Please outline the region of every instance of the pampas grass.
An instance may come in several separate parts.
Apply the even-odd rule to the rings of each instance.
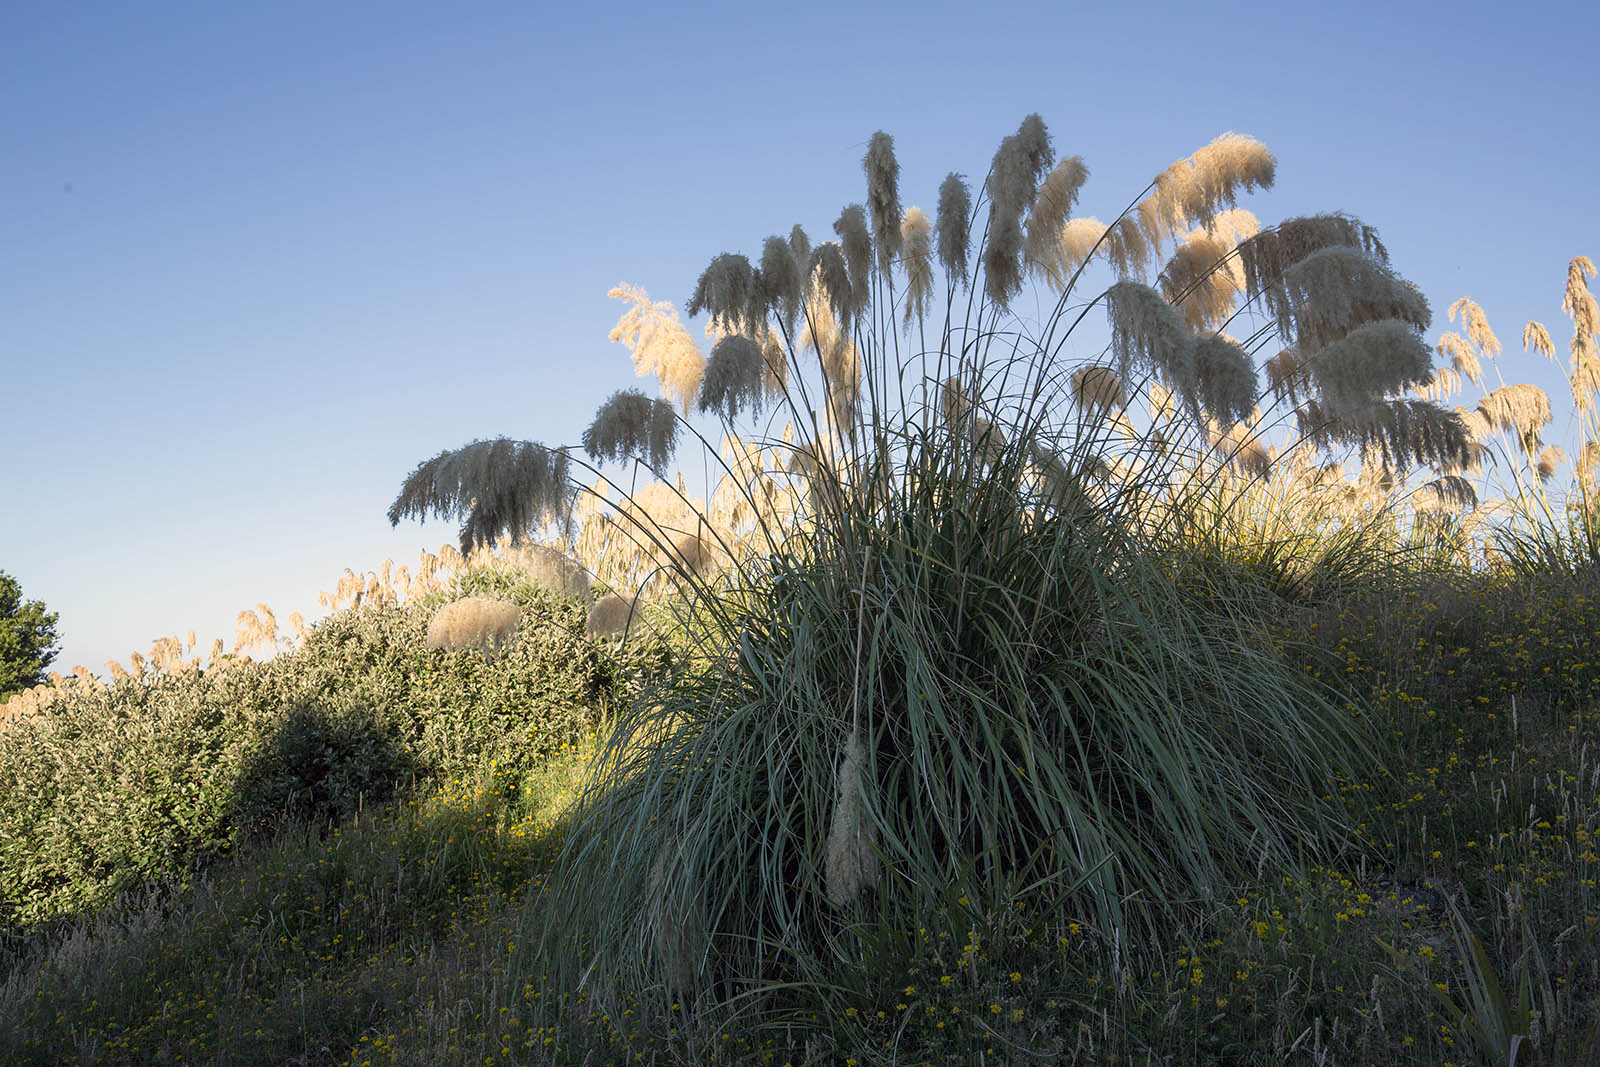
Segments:
[[[670,405],[660,400],[652,400],[635,390],[624,390],[613,394],[597,411],[594,419],[583,435],[583,449],[597,461],[618,461],[637,458],[653,469],[663,469],[669,462],[676,447],[679,424]]]
[[[700,390],[697,407],[701,413],[711,412],[731,423],[744,411],[759,412],[763,399],[768,365],[761,346],[746,336],[731,334],[718,342],[713,349]]]
[[[915,319],[920,321],[926,314],[933,290],[933,256],[930,220],[922,209],[914,206],[907,209],[901,222],[901,235],[907,281],[903,317],[904,323],[908,325]]]
[[[570,503],[569,461],[565,451],[548,449],[541,444],[498,438],[443,452],[422,464],[407,477],[387,514],[392,526],[405,517],[426,518],[466,515],[460,534],[461,553],[469,553],[474,546],[489,543],[503,531],[519,541],[540,527],[565,515]],[[659,454],[663,435],[669,447],[677,428],[667,404],[665,421],[648,419],[649,401],[637,392],[631,393],[645,405],[646,417],[636,420],[617,415],[607,427],[609,434],[597,434],[593,439],[602,454],[627,455],[643,436],[653,455]],[[585,433],[585,448],[591,443],[590,433]]]
[[[1089,172],[1081,157],[1071,156],[1062,160],[1051,170],[1038,190],[1026,221],[1023,257],[1029,269],[1049,279],[1064,278],[1063,237],[1066,224]]]
[[[867,181],[867,206],[871,221],[873,241],[876,245],[879,271],[886,276],[900,256],[902,241],[900,226],[901,210],[898,186],[900,167],[895,156],[893,137],[879,130],[870,138],[868,150],[862,162]]]
[[[990,203],[987,234],[980,250],[985,274],[985,294],[996,308],[1006,308],[1022,288],[1024,236],[1022,218],[1034,205],[1040,181],[1050,167],[1054,154],[1043,121],[1035,114],[1024,119],[1017,132],[1004,139],[995,154],[986,185]]]
[[[961,175],[952,172],[941,182],[936,218],[938,260],[952,282],[959,281],[963,287],[969,282],[969,255],[972,208],[970,189]]]
[[[1541,448],[1540,432],[1552,419],[1548,394],[1537,386],[1525,383],[1503,386],[1486,395],[1479,403],[1478,410],[1492,429],[1513,434],[1527,455],[1531,457]]]
[[[613,593],[603,597],[594,604],[587,617],[585,631],[590,638],[606,638],[626,635],[637,609],[634,599]]]
[[[840,245],[849,281],[849,314],[840,313],[840,318],[848,325],[869,306],[871,298],[872,241],[868,228],[865,209],[860,204],[850,204],[845,207],[833,225],[833,230],[840,239]],[[838,284],[836,277],[828,279],[830,285]]]
[[[655,376],[662,394],[686,411],[697,393],[706,362],[674,308],[667,302],[652,302],[643,288],[624,283],[611,289],[607,296],[632,304],[609,333],[609,339],[627,345],[637,376]]]
[[[847,741],[836,775],[835,794],[824,865],[825,893],[835,907],[842,908],[879,881],[878,862],[871,826],[865,782],[869,770],[865,753],[858,734],[852,733]]]
[[[428,649],[449,651],[480,650],[488,659],[497,654],[515,638],[521,619],[521,609],[513,602],[473,596],[461,598],[445,604],[436,611],[427,628],[425,642]]]

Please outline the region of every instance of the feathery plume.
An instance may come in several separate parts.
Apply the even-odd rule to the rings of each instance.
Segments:
[[[1341,420],[1356,424],[1364,423],[1376,404],[1384,398],[1426,380],[1432,369],[1429,350],[1410,322],[1393,319],[1363,324],[1333,343],[1325,346],[1309,357],[1308,364],[1311,375],[1331,413]]]
[[[307,631],[303,615],[300,611],[292,611],[288,617],[289,623],[297,638],[303,641],[305,639]]]
[[[571,558],[558,548],[547,544],[530,544],[521,553],[521,565],[536,585],[558,598],[568,598],[587,595],[590,585],[590,577],[581,564]]]
[[[1276,291],[1275,308],[1280,334],[1286,342],[1297,339],[1308,350],[1320,348],[1340,339],[1358,327],[1381,320],[1401,320],[1418,329],[1426,329],[1432,316],[1426,300],[1417,289],[1392,274],[1382,263],[1350,246],[1331,246],[1312,253],[1289,267]]]
[[[734,422],[745,407],[759,413],[764,394],[764,378],[767,371],[767,363],[760,345],[745,335],[730,334],[717,343],[713,349],[700,390],[698,409],[702,413],[713,412],[729,423]]]
[[[1592,338],[1600,328],[1600,306],[1589,289],[1586,278],[1596,276],[1596,267],[1587,256],[1577,256],[1569,262],[1568,277],[1563,299],[1562,311],[1573,319],[1575,332],[1574,348],[1579,338]]]
[[[1112,330],[1112,350],[1119,360],[1118,373],[1126,381],[1134,366],[1160,371],[1168,387],[1193,410],[1196,403],[1195,337],[1188,331],[1179,313],[1152,288],[1137,282],[1120,281],[1106,291],[1107,308]]]
[[[446,451],[418,466],[405,480],[387,515],[394,526],[404,517],[465,518],[459,539],[464,554],[475,545],[488,544],[502,532],[509,532],[515,542],[545,523],[564,517],[571,501],[568,458],[565,449],[549,449],[541,444],[498,438],[487,441],[477,441],[454,451]],[[672,408],[663,401],[662,405],[670,418]]]
[[[612,593],[598,600],[589,612],[586,622],[586,634],[592,638],[599,638],[625,635],[635,612],[635,603],[633,599]]]
[[[1545,447],[1536,461],[1536,470],[1541,481],[1548,481],[1555,473],[1562,463],[1566,462],[1566,455],[1562,449],[1554,445]]]
[[[970,189],[959,173],[950,172],[941,184],[936,215],[937,249],[939,261],[952,281],[959,279],[964,287],[970,278],[968,263],[972,209]]]
[[[1155,188],[1136,209],[1143,228],[1151,243],[1157,245],[1196,222],[1206,225],[1223,206],[1234,207],[1240,193],[1271,187],[1275,179],[1276,160],[1263,144],[1247,136],[1230,132],[1222,135],[1187,158],[1173,163],[1154,180]]]
[[[1447,332],[1441,336],[1436,346],[1437,350],[1441,357],[1449,358],[1452,370],[1481,388],[1483,384],[1481,363],[1477,353],[1469,342],[1460,335],[1453,332]]]
[[[1070,385],[1072,396],[1082,409],[1090,413],[1109,414],[1119,410],[1125,406],[1126,400],[1123,382],[1113,367],[1091,364],[1077,368],[1070,376]]]
[[[872,257],[872,241],[868,228],[865,209],[859,204],[850,204],[844,208],[832,227],[838,236],[850,282],[851,307],[855,313],[863,312],[870,302],[870,276]],[[851,321],[852,316],[840,315],[845,322]]]
[[[242,651],[265,643],[269,640],[263,620],[253,611],[247,609],[240,612],[237,617],[235,642],[233,651],[236,654]],[[142,669],[143,660],[139,659],[135,663]],[[153,660],[159,670],[161,663]]]
[[[1148,267],[1154,250],[1136,216],[1125,214],[1109,227],[1105,233],[1103,246],[1113,270],[1122,278],[1143,277]]]
[[[1454,323],[1459,315],[1470,342],[1491,359],[1498,357],[1502,350],[1500,343],[1490,327],[1486,315],[1478,304],[1469,298],[1463,297],[1454,301],[1449,307],[1447,312],[1448,320]]]
[[[1575,407],[1580,415],[1589,411],[1592,406],[1596,392],[1600,390],[1600,351],[1597,347],[1594,337],[1575,335],[1571,346],[1572,350],[1570,383]]]
[[[1227,427],[1247,417],[1255,406],[1258,386],[1256,372],[1249,353],[1236,341],[1223,335],[1211,335],[1202,338],[1195,344],[1193,362],[1198,400],[1203,411]]]
[[[441,606],[431,619],[426,635],[426,646],[433,650],[455,650],[478,649],[491,659],[515,637],[521,618],[521,610],[515,603],[480,597],[464,597]]]
[[[1536,321],[1530,321],[1526,323],[1523,335],[1523,343],[1525,351],[1535,351],[1553,360],[1555,355],[1555,347],[1548,331],[1542,324]]]
[[[755,336],[765,321],[765,308],[762,292],[748,258],[741,254],[724,253],[714,258],[701,275],[686,308],[688,314],[693,315],[705,312],[725,330]]]
[[[1493,429],[1508,431],[1516,435],[1525,452],[1531,457],[1540,449],[1540,430],[1552,420],[1549,396],[1538,386],[1524,383],[1503,386],[1491,392],[1480,401],[1478,409]]]
[[[898,187],[900,167],[894,153],[893,138],[882,130],[872,136],[863,164],[868,186],[867,204],[872,224],[872,236],[877,248],[879,270],[886,276],[900,254],[902,243],[900,228],[901,211]]]
[[[1033,272],[1051,280],[1063,278],[1062,249],[1063,230],[1089,173],[1081,157],[1072,156],[1061,160],[1049,173],[1038,190],[1026,222],[1023,254],[1025,262]]]
[[[769,236],[764,243],[760,268],[757,274],[757,283],[763,303],[775,311],[788,334],[792,335],[795,323],[804,294],[805,280],[791,244],[779,236]]]
[[[1421,382],[1411,387],[1411,391],[1420,398],[1432,401],[1441,401],[1459,392],[1462,386],[1462,373],[1453,367],[1434,367],[1428,377]]]
[[[1046,259],[1046,269],[1050,282],[1058,288],[1063,288],[1074,273],[1083,265],[1107,232],[1107,227],[1094,217],[1080,217],[1066,221],[1061,233],[1058,252],[1052,269],[1050,259]]]
[[[107,670],[114,683],[124,680],[130,676],[127,670],[125,670],[117,660],[109,660],[104,664]]]
[[[224,650],[225,648],[223,639],[219,637],[214,639],[209,652],[209,660],[214,664],[220,661],[225,654]]]
[[[907,279],[907,290],[904,308],[904,321],[908,326],[914,318],[921,318],[925,313],[933,288],[933,260],[930,220],[920,207],[912,206],[906,210],[900,224],[901,235]]]
[[[597,410],[595,418],[583,435],[582,443],[587,454],[597,461],[622,461],[636,457],[655,470],[666,466],[675,450],[679,424],[671,405],[662,400],[652,400],[636,390],[623,390],[615,393]]]
[[[632,306],[619,319],[608,338],[628,346],[637,377],[656,376],[662,396],[669,398],[686,411],[698,388],[705,361],[693,339],[670,302],[651,302],[644,288],[623,283],[607,291],[610,298],[628,301]]]
[[[1477,494],[1469,481],[1457,475],[1446,475],[1426,483],[1413,492],[1411,499],[1413,510],[1418,514],[1433,514],[1459,511],[1464,508],[1474,508],[1477,504]]]
[[[1289,268],[1313,253],[1333,246],[1345,246],[1360,250],[1381,263],[1387,263],[1387,252],[1374,230],[1354,218],[1337,214],[1291,218],[1240,242],[1238,248],[1248,296],[1253,300],[1261,297],[1268,310],[1282,321],[1285,315],[1280,306],[1285,297],[1280,292],[1285,274]]]
[[[855,301],[850,270],[843,250],[838,242],[826,242],[813,249],[807,272],[810,283],[806,305],[808,328],[815,328],[810,315],[812,292],[820,291],[838,322],[847,324],[853,322],[857,313],[861,308]]]
[[[867,888],[877,885],[879,874],[873,834],[864,796],[865,753],[857,735],[852,733],[846,744],[842,759],[836,773],[835,798],[828,840],[824,872],[826,894],[835,907],[842,908]]]
[[[987,236],[981,251],[985,272],[985,292],[990,302],[1005,308],[1022,287],[1023,215],[1034,203],[1040,182],[1050,167],[1054,155],[1044,123],[1037,114],[1031,114],[1024,119],[1017,132],[1003,139],[994,156],[986,185],[990,201]]]
[[[1269,388],[1277,401],[1295,403],[1300,397],[1309,395],[1311,390],[1309,368],[1295,346],[1289,346],[1267,360],[1264,365],[1267,372]]]

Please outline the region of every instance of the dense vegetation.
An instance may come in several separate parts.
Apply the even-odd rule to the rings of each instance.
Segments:
[[[714,259],[689,302],[719,340],[704,359],[671,309],[630,288],[618,333],[665,399],[617,393],[583,437],[592,462],[641,464],[659,479],[617,499],[603,477],[582,490],[576,452],[498,438],[439,453],[407,477],[389,517],[458,517],[464,561],[448,587],[398,599],[353,576],[298,647],[262,665],[173,659],[106,688],[85,680],[37,694],[0,738],[0,854],[10,938],[0,996],[0,1055],[18,1062],[592,1062],[1574,1063],[1600,1055],[1600,761],[1600,564],[1588,524],[1594,427],[1580,427],[1569,505],[1543,488],[1565,459],[1542,442],[1549,398],[1509,385],[1453,412],[1440,404],[1500,352],[1478,308],[1458,302],[1465,337],[1423,342],[1432,314],[1364,223],[1334,214],[1261,227],[1235,200],[1275,175],[1265,147],[1233,134],[1172,165],[1111,225],[1068,216],[1088,172],[1031,117],[1000,146],[978,199],[957,174],[940,186],[938,223],[900,204],[892,140],[876,134],[867,152],[868,202],[840,213],[837,243],[769,237],[757,265],[737,253]],[[667,475],[683,422],[672,401],[716,416],[725,432],[709,506]],[[1581,256],[1568,272],[1575,405],[1593,411],[1595,307]],[[1067,341],[1096,304],[1111,320],[1102,362],[1073,361]],[[1041,322],[1010,310],[1031,281],[1056,301]],[[1508,494],[1499,520],[1477,498],[1497,478]],[[1078,296],[1089,268],[1111,270],[1111,286]]]

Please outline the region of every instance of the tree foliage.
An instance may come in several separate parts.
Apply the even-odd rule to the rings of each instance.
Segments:
[[[9,574],[0,570],[0,700],[43,681],[46,669],[58,655],[57,614],[47,611],[43,601],[23,601],[20,584]]]

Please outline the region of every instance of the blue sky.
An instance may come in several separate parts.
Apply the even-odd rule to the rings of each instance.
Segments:
[[[495,434],[574,444],[600,400],[635,381],[625,350],[606,339],[622,308],[605,292],[625,280],[681,305],[706,261],[802,223],[817,238],[864,190],[859,161],[875,129],[895,135],[905,202],[933,209],[937,184],[950,169],[980,178],[997,143],[1030,111],[1044,116],[1059,153],[1083,155],[1092,173],[1080,209],[1109,219],[1159,170],[1229,129],[1261,138],[1279,157],[1277,188],[1244,203],[1267,223],[1310,212],[1345,210],[1379,227],[1399,272],[1419,285],[1435,307],[1435,338],[1451,299],[1473,295],[1507,344],[1506,378],[1539,382],[1566,413],[1559,373],[1514,344],[1527,317],[1543,320],[1563,348],[1571,328],[1558,309],[1569,258],[1600,255],[1594,9],[1587,5],[1007,5],[988,15],[971,6],[737,5],[231,5],[10,4],[0,10],[0,564],[61,616],[61,669],[119,658],[186,629],[232,641],[235,613],[258,602],[310,614],[347,565],[362,571],[454,539],[450,524],[389,526],[383,514],[407,471],[439,450]]]

